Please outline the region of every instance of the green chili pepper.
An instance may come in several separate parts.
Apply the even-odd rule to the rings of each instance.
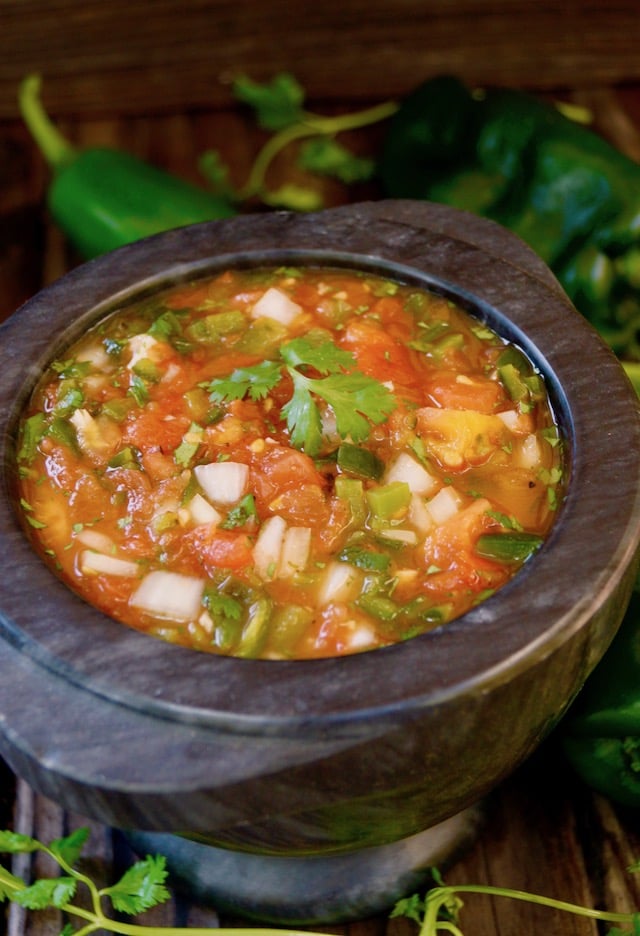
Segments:
[[[149,235],[189,224],[230,216],[235,213],[233,206],[223,197],[217,196],[144,162],[129,153],[109,148],[92,148],[77,150],[62,136],[43,110],[39,99],[40,77],[32,74],[21,85],[19,97],[23,117],[53,172],[47,198],[52,217],[82,256],[88,259]]]
[[[590,677],[562,724],[560,729],[563,746],[568,760],[580,777],[594,789],[625,806],[640,807],[640,593],[635,591],[622,624],[611,646]]]
[[[491,88],[473,93],[454,77],[439,76],[424,83],[404,99],[389,123],[378,161],[378,175],[386,197],[419,198],[449,204],[493,219],[522,237],[549,265],[578,309],[598,328],[620,356],[633,360],[640,359],[640,299],[637,292],[640,274],[640,167],[587,127],[566,116],[559,109],[519,90]]]

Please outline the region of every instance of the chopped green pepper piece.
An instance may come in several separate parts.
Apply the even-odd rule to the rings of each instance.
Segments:
[[[108,401],[103,405],[101,412],[112,419],[117,422],[121,422],[136,405],[136,401],[131,397],[124,397],[122,398],[115,398]]]
[[[394,620],[397,616],[400,610],[398,605],[392,599],[382,594],[365,592],[357,599],[356,603],[362,610],[374,617],[384,622],[389,622]]]
[[[273,319],[265,317],[253,321],[239,339],[235,346],[236,351],[253,354],[260,354],[267,358],[286,341],[289,332],[286,327]]]
[[[529,391],[525,383],[519,370],[511,362],[497,368],[501,380],[511,399],[515,402],[520,402],[529,398]]]
[[[346,562],[356,567],[367,571],[386,572],[389,567],[390,561],[389,555],[364,546],[352,545],[347,545],[340,553],[338,558],[342,561]]]
[[[525,560],[538,550],[544,541],[541,536],[523,531],[511,531],[503,533],[490,533],[482,534],[476,542],[475,551],[482,557],[508,562],[521,562]]]
[[[364,493],[364,488],[361,480],[354,478],[349,478],[342,476],[338,476],[335,480],[335,490],[336,494],[339,498],[348,502],[351,512],[352,521],[359,526],[365,523],[367,511]]]
[[[283,654],[289,656],[296,644],[313,620],[314,613],[312,609],[297,605],[287,605],[279,608],[275,611],[270,625],[269,648],[276,653]]]
[[[159,381],[162,376],[162,371],[155,362],[147,358],[143,358],[136,362],[132,369],[135,375],[144,380],[154,383]]]
[[[221,337],[241,331],[247,326],[247,320],[241,310],[230,310],[209,315],[194,322],[188,329],[188,335],[196,341],[203,343],[213,343],[219,341]]]
[[[138,459],[139,453],[133,446],[127,446],[111,458],[108,463],[108,468],[122,468],[139,470],[141,466]]]
[[[267,638],[269,621],[272,609],[272,603],[267,597],[260,597],[250,606],[248,619],[244,627],[238,644],[233,655],[249,658],[256,657],[260,652]]]
[[[57,416],[51,420],[48,430],[48,434],[57,441],[66,446],[76,453],[78,450],[78,444],[76,432],[72,424],[67,420]]]
[[[337,464],[340,469],[361,478],[379,480],[384,472],[384,464],[381,459],[368,449],[349,443],[343,443],[338,447],[337,458]]]
[[[402,515],[406,512],[411,500],[411,490],[406,482],[397,481],[379,487],[366,492],[366,497],[370,508],[375,517],[382,520],[390,520]]]

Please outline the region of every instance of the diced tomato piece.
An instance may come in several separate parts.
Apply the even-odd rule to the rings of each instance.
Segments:
[[[487,499],[479,499],[436,528],[427,536],[424,546],[425,566],[441,569],[426,577],[425,589],[445,599],[454,594],[459,594],[465,590],[476,592],[497,587],[507,579],[509,574],[503,566],[481,557],[473,551],[474,544],[481,533],[495,527],[495,522],[488,513],[492,505]]]
[[[269,512],[280,515],[289,523],[296,525],[322,529],[329,520],[330,512],[324,490],[318,484],[297,484],[279,493],[268,505]]]
[[[489,379],[481,375],[461,379],[456,370],[439,370],[424,379],[424,388],[429,397],[438,405],[444,408],[455,409],[469,409],[488,414],[495,413],[506,401],[504,390],[501,384],[497,381]]]
[[[250,487],[254,491],[259,511],[266,511],[274,500],[288,490],[310,485],[323,490],[326,482],[310,457],[301,452],[281,446],[269,446],[264,452],[256,454],[252,462]]]
[[[252,541],[246,534],[238,531],[216,529],[208,525],[201,525],[183,536],[183,544],[194,559],[208,572],[222,568],[236,571],[245,568],[253,563]]]
[[[168,417],[157,411],[146,409],[135,413],[135,418],[128,419],[124,425],[123,434],[124,444],[132,444],[143,452],[160,449],[164,454],[171,454],[181,442],[184,434],[189,428],[190,422],[188,416],[176,417]]]
[[[421,386],[422,375],[417,372],[414,366],[410,350],[400,341],[384,330],[376,323],[363,319],[350,322],[339,341],[340,345],[353,354],[361,371],[381,382],[391,382],[396,390],[416,399],[422,399]]]
[[[319,611],[303,642],[303,655],[308,658],[322,658],[348,654],[383,645],[387,642],[376,631],[370,619],[345,604],[334,603]]]

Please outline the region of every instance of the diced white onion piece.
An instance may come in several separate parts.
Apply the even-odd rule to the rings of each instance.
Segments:
[[[332,602],[344,602],[356,598],[359,593],[361,584],[361,573],[354,567],[349,564],[335,561],[329,564],[325,571],[318,595],[318,602],[321,607]]]
[[[81,552],[79,560],[79,567],[82,574],[103,574],[124,577],[133,577],[139,574],[140,568],[138,564],[134,562],[118,558],[114,556],[88,549]]]
[[[497,413],[497,414],[507,428],[512,431],[516,431],[519,425],[520,415],[516,410],[508,410]]]
[[[229,505],[237,503],[247,490],[249,475],[249,469],[246,464],[230,461],[224,461],[195,466],[194,471],[195,475],[207,498],[215,503]]]
[[[116,550],[114,541],[108,536],[94,529],[84,527],[75,534],[75,538],[85,546],[92,550],[108,554],[113,554]]]
[[[164,372],[161,377],[161,382],[170,383],[177,375],[181,373],[181,369],[179,365],[175,363],[170,363]]]
[[[279,567],[286,527],[286,523],[283,518],[278,515],[274,515],[266,520],[261,527],[253,550],[254,562],[256,570],[263,579],[270,579],[275,577]]]
[[[434,522],[432,517],[427,508],[423,498],[416,494],[413,494],[410,503],[407,517],[408,521],[421,535],[425,536],[432,527]]]
[[[200,494],[196,493],[187,506],[190,518],[195,525],[207,524],[218,525],[223,516]]]
[[[201,610],[201,600],[205,585],[204,580],[178,573],[161,570],[156,570],[147,574],[131,597],[130,604],[155,616],[178,621],[192,621],[199,617]]]
[[[412,493],[425,495],[430,493],[438,483],[437,479],[426,470],[419,462],[406,452],[402,452],[388,468],[385,479],[386,483],[399,482],[407,483]]]
[[[413,530],[397,528],[390,528],[379,531],[379,535],[384,539],[399,543],[406,545],[417,545],[417,533]]]
[[[359,623],[354,629],[349,638],[348,644],[350,650],[361,650],[373,645],[376,641],[376,636],[373,630],[365,624]]]
[[[98,455],[108,453],[112,447],[112,441],[106,438],[102,432],[100,424],[97,421],[86,409],[77,408],[69,418],[75,429],[79,446],[85,452],[94,453]]]
[[[278,572],[279,577],[286,578],[305,568],[309,558],[311,547],[311,529],[307,527],[290,527],[285,531],[282,547]]]
[[[134,368],[139,361],[146,359],[153,360],[154,356],[161,347],[161,343],[151,335],[147,333],[133,335],[129,340],[128,346],[131,353],[131,357],[127,366],[130,370]]]
[[[448,520],[456,514],[460,508],[460,501],[456,491],[449,487],[443,487],[426,505],[427,509],[433,520],[436,525],[440,525]]]
[[[274,287],[269,287],[252,308],[251,313],[253,318],[267,317],[275,320],[286,326],[290,324],[302,311],[302,308],[292,300],[284,293]]]
[[[97,369],[105,369],[110,363],[110,358],[106,351],[100,344],[92,345],[86,347],[78,353],[77,358],[78,362],[89,362]]]
[[[198,623],[202,629],[206,631],[209,634],[213,633],[214,625],[213,619],[207,610],[203,610],[198,619]]]
[[[533,433],[525,437],[522,441],[516,455],[515,460],[520,467],[525,468],[534,468],[539,466],[541,461],[541,451],[538,437]]]

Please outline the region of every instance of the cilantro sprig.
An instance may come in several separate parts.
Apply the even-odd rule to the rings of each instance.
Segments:
[[[277,386],[287,373],[293,384],[292,396],[281,409],[281,414],[286,421],[292,445],[313,457],[320,452],[322,440],[322,421],[317,399],[321,399],[333,410],[339,435],[343,438],[350,437],[355,444],[368,438],[372,424],[379,424],[385,421],[396,406],[394,396],[386,386],[375,379],[357,370],[357,363],[353,355],[328,341],[315,342],[306,338],[296,338],[281,346],[278,361],[262,361],[257,365],[235,369],[229,377],[213,379],[208,388],[212,402],[222,403],[247,397],[254,401],[262,400]]]
[[[273,191],[267,184],[268,170],[279,153],[292,143],[306,139],[297,158],[301,168],[319,175],[329,176],[347,184],[369,180],[373,174],[375,161],[356,155],[336,140],[336,136],[345,131],[359,128],[385,120],[396,112],[398,105],[391,100],[353,113],[329,116],[312,113],[304,107],[305,91],[293,75],[285,72],[276,75],[269,83],[258,83],[243,75],[238,76],[233,83],[233,93],[237,100],[253,109],[259,126],[272,133],[256,157],[246,182],[236,190],[229,183],[229,171],[217,150],[207,150],[200,158],[198,167],[213,189],[241,204],[256,198],[269,206],[304,211],[313,211],[322,207],[321,198],[313,188],[288,183]]]
[[[429,889],[424,897],[414,894],[397,902],[390,917],[405,917],[417,923],[419,927],[418,936],[435,936],[446,931],[451,936],[465,936],[459,924],[460,913],[464,906],[461,894],[511,899],[606,923],[621,924],[632,929],[621,929],[617,924],[608,930],[608,936],[640,936],[640,912],[618,913],[594,909],[557,899],[514,889],[490,885],[445,885],[437,869],[431,869],[436,886]],[[640,870],[640,864],[636,863],[627,869],[633,873]]]
[[[149,856],[133,865],[113,884],[100,889],[90,877],[76,867],[88,838],[88,829],[79,828],[66,837],[55,840],[47,845],[30,836],[10,831],[0,831],[0,852],[12,854],[42,852],[55,861],[61,872],[57,877],[39,879],[29,884],[0,864],[0,902],[10,901],[32,911],[58,909],[68,918],[80,920],[79,928],[68,922],[63,929],[64,936],[86,936],[100,930],[122,936],[275,936],[302,936],[299,930],[278,930],[259,928],[206,928],[145,926],[111,918],[103,909],[106,902],[115,913],[132,916],[142,913],[170,899],[172,895],[166,885],[167,871],[164,856]],[[488,896],[522,901],[613,925],[607,936],[640,936],[640,912],[617,913],[593,909],[556,899],[512,889],[486,885],[445,885],[437,869],[431,869],[435,884],[424,895],[414,894],[397,902],[389,916],[407,918],[418,924],[418,936],[436,936],[445,932],[453,936],[464,936],[458,920],[464,905],[460,895]],[[74,903],[79,888],[86,888],[90,902]],[[631,872],[640,871],[640,862],[627,869]],[[306,936],[321,936],[310,932]]]

